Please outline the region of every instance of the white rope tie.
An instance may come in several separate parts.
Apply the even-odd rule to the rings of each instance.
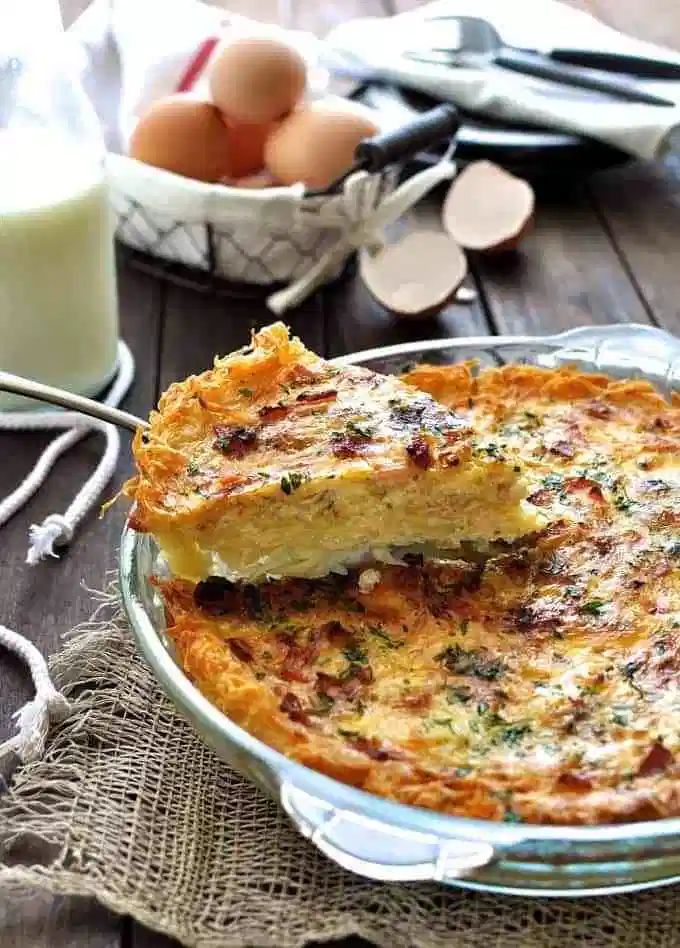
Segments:
[[[22,508],[43,484],[58,458],[88,434],[98,431],[104,434],[106,443],[102,457],[93,474],[89,477],[65,512],[51,514],[40,524],[31,525],[29,532],[30,541],[26,562],[33,566],[48,556],[56,556],[55,549],[70,543],[77,527],[95,503],[114,473],[120,452],[120,435],[113,425],[77,413],[52,411],[0,412],[0,431],[42,430],[67,429],[47,446],[38,459],[33,469],[9,496],[0,503],[0,527]],[[121,341],[118,345],[117,375],[103,402],[115,408],[122,400],[130,386],[134,376],[134,360],[128,347]]]
[[[427,193],[443,181],[454,177],[457,168],[451,159],[452,148],[436,165],[414,174],[380,201],[376,201],[380,183],[379,177],[360,170],[349,177],[343,184],[344,206],[348,219],[343,232],[335,244],[301,276],[286,287],[270,295],[267,300],[268,308],[278,315],[299,304],[336,272],[351,253],[363,246],[378,247],[383,244],[383,230],[398,219]]]
[[[0,624],[0,644],[12,651],[25,662],[29,669],[35,686],[35,697],[14,714],[14,718],[17,722],[18,733],[4,742],[0,744],[0,760],[12,753],[16,754],[22,762],[27,763],[42,757],[50,724],[57,723],[65,718],[71,708],[66,698],[57,691],[50,678],[46,662],[36,647],[24,637]]]

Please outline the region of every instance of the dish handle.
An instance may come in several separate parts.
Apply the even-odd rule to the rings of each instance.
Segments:
[[[454,881],[493,861],[495,855],[493,847],[487,842],[452,838],[446,839],[430,834],[387,824],[351,811],[338,808],[309,794],[285,780],[280,787],[281,804],[300,833],[307,838],[325,855],[343,868],[370,879],[389,882],[406,881]]]

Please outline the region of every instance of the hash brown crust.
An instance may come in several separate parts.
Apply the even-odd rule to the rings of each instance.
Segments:
[[[645,381],[617,381],[575,370],[511,366],[474,374],[468,364],[448,367],[419,366],[405,378],[459,413],[504,454],[520,459],[532,484],[530,500],[548,518],[545,528],[516,542],[501,544],[490,558],[392,566],[324,579],[270,582],[259,587],[237,587],[216,578],[198,586],[175,580],[163,585],[171,634],[186,672],[206,696],[242,727],[292,758],[355,786],[399,801],[470,817],[552,824],[602,824],[680,815],[680,398],[668,403]]]

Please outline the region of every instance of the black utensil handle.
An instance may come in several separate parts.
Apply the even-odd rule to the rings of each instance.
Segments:
[[[447,138],[453,137],[460,124],[459,115],[454,106],[446,104],[436,107],[416,117],[395,129],[375,136],[359,143],[354,154],[356,165],[371,172],[380,171],[392,162],[409,158],[427,147]]]
[[[586,89],[607,94],[624,101],[649,104],[659,106],[673,106],[674,102],[641,90],[633,83],[625,79],[609,76],[599,76],[584,72],[582,68],[554,61],[541,54],[534,54],[529,52],[505,48],[493,56],[493,62],[502,67],[519,73],[553,81],[564,85]]]
[[[640,78],[667,80],[680,80],[680,63],[676,63],[634,55],[602,51],[557,48],[550,51],[550,58],[560,62],[583,67],[628,74]]]

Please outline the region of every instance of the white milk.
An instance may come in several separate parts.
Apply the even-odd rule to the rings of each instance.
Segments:
[[[86,147],[78,148],[45,129],[0,129],[0,369],[86,394],[94,394],[110,379],[115,365],[118,330],[112,215],[109,205],[103,168]],[[26,407],[26,401],[0,392],[0,409]]]

